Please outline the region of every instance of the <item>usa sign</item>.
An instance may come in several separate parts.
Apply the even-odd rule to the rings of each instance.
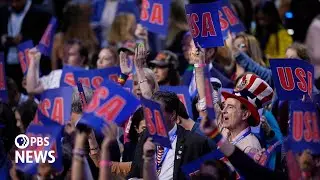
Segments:
[[[77,67],[66,65],[64,67],[63,65],[62,73],[60,81],[60,87],[69,86],[76,86],[76,83],[73,72],[78,71],[84,70],[83,68]]]
[[[193,119],[192,106],[191,98],[189,92],[189,91],[187,86],[160,86],[160,90],[163,91],[170,91],[176,93],[179,99],[184,105],[187,110],[188,114],[191,119]]]
[[[306,61],[297,59],[271,59],[270,62],[271,69],[275,87],[277,91],[278,98],[281,100],[297,100],[302,99],[305,94],[308,97],[312,98],[312,94],[314,78],[314,67]]]
[[[144,112],[144,116],[145,118],[148,131],[154,142],[164,147],[166,147],[172,149],[166,126],[162,112],[159,104],[151,100],[141,98],[141,102],[143,107]]]
[[[315,104],[311,102],[291,101],[290,104],[290,118],[289,141],[289,145],[290,149],[295,153],[302,152],[307,149],[311,150],[315,154],[320,154],[320,133],[319,112]]]
[[[218,12],[219,13],[219,17],[222,34],[224,38],[224,39],[228,37],[228,31],[232,32],[233,33],[238,33],[246,30],[243,24],[239,19],[235,13],[232,9],[230,4],[228,0],[223,0],[219,2],[221,3],[221,5]]]
[[[9,101],[8,100],[8,94],[6,82],[5,70],[4,53],[0,52],[0,101],[5,102]]]
[[[20,44],[17,46],[18,50],[18,57],[23,74],[26,75],[27,73],[28,68],[30,61],[28,55],[29,50],[34,47],[32,40],[30,40],[25,42],[24,42]]]
[[[117,82],[118,76],[119,75],[121,71],[119,67],[109,67],[111,68],[97,69],[91,70],[87,70],[75,71],[73,72],[75,80],[77,83],[79,81],[85,87],[86,87],[90,88],[94,90],[100,87],[101,83],[105,80],[103,79],[108,79],[112,81]]]
[[[73,91],[72,87],[63,87],[55,89],[50,89],[42,93],[41,97],[41,101],[39,105],[39,109],[42,114],[47,117],[48,117],[57,123],[61,124],[59,125],[64,125],[66,120],[67,121],[70,119],[72,95]]]
[[[140,18],[140,23],[150,31],[156,33],[164,35],[167,35],[170,6],[171,1],[169,0],[143,0],[142,2]]]
[[[200,46],[204,48],[215,47],[224,45],[220,24],[218,13],[219,7],[220,9],[220,4],[215,2],[216,3],[189,4],[185,6],[186,11],[186,15],[189,26],[190,31],[194,40],[195,44],[199,43]]]
[[[48,25],[37,47],[42,54],[46,56],[50,56],[52,48],[54,35],[57,28],[57,19],[54,17],[52,17],[49,24]]]
[[[121,126],[137,108],[140,103],[138,99],[137,99],[129,92],[124,89],[120,86],[106,79],[97,90],[96,88],[94,95],[92,99],[85,109],[82,117],[78,123],[85,124],[95,129],[96,131],[101,133],[103,126],[112,121]]]

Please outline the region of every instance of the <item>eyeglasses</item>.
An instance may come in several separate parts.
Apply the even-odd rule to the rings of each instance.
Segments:
[[[238,48],[241,49],[248,47],[245,45],[247,44],[242,43],[238,45]]]

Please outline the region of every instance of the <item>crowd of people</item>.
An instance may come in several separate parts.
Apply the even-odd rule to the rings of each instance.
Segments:
[[[206,159],[198,170],[188,178],[195,179],[281,179],[320,179],[320,156],[308,150],[296,156],[298,169],[297,176],[293,178],[288,166],[286,150],[284,145],[289,129],[289,112],[288,101],[282,101],[278,99],[268,59],[277,58],[298,59],[306,61],[314,66],[315,81],[312,90],[313,96],[318,95],[320,86],[320,49],[317,44],[320,40],[320,16],[314,14],[305,31],[305,39],[293,37],[287,29],[285,14],[296,1],[282,0],[240,0],[230,1],[233,9],[246,27],[247,31],[236,34],[229,32],[222,47],[202,48],[195,44],[189,29],[184,7],[185,3],[200,3],[196,1],[171,0],[170,13],[167,37],[150,32],[139,23],[141,5],[142,1],[134,0],[76,0],[60,1],[10,0],[4,2],[0,10],[0,51],[4,52],[6,83],[8,94],[8,102],[0,102],[0,179],[75,179],[121,179],[170,180],[186,179],[189,175],[182,172],[182,167],[218,149],[228,159],[229,164],[221,159]],[[113,67],[121,67],[117,82],[121,87],[131,78],[133,82],[132,94],[139,99],[150,99],[160,104],[172,149],[165,148],[155,143],[149,134],[143,106],[139,107],[130,117],[127,123],[119,126],[111,122],[103,128],[103,136],[99,135],[91,128],[78,122],[83,112],[82,101],[77,88],[73,88],[71,108],[71,117],[63,127],[62,147],[63,171],[58,172],[48,163],[39,163],[37,174],[28,174],[16,168],[14,157],[16,135],[26,133],[28,126],[34,122],[40,101],[39,97],[45,91],[61,87],[64,66],[87,69],[103,69]],[[28,39],[38,44],[53,14],[57,17],[59,26],[54,36],[51,56],[44,56],[35,45],[27,54],[29,61],[27,74],[23,74],[19,63],[17,46]],[[162,86],[186,86],[191,97],[192,117],[175,92],[160,90]],[[205,68],[208,67],[213,94],[215,120],[208,115],[206,96]],[[267,149],[280,142],[280,150],[273,151],[267,164],[261,165]],[[85,97],[89,103],[95,93],[91,88],[83,87]]]

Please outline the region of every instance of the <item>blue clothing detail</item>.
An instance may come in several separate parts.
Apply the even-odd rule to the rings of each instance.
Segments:
[[[9,160],[8,159],[4,149],[4,145],[2,140],[0,138],[0,175],[1,179],[7,180],[11,179],[10,176],[9,172],[10,168],[11,165]]]
[[[254,73],[261,77],[264,80],[270,85],[272,86],[273,83],[272,78],[272,73],[271,69],[267,68],[264,67],[259,64],[250,58],[247,54],[240,52],[240,54],[235,57],[236,60],[239,65],[245,69],[245,71],[253,72]]]
[[[267,122],[273,131],[274,131],[275,135],[273,139],[267,141],[265,140],[264,142],[267,148],[272,145],[278,141],[284,142],[283,141],[283,137],[279,126],[276,119],[273,115],[272,112],[266,110],[263,114],[265,117],[266,118]],[[269,161],[267,165],[268,168],[273,170],[275,169],[276,157],[277,151],[275,151],[269,156],[271,156]]]

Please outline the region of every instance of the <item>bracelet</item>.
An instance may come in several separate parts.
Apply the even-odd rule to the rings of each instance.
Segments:
[[[100,160],[99,165],[99,167],[105,167],[106,166],[111,167],[112,166],[112,162],[107,160]]]
[[[203,63],[199,64],[201,63],[198,63],[194,64],[194,67],[197,68],[203,68],[207,65]]]
[[[74,149],[73,152],[73,154],[78,156],[83,157],[85,156],[85,151],[82,149]]]
[[[147,79],[142,79],[144,80],[139,81],[139,84],[146,82],[147,82]]]
[[[98,146],[94,148],[90,148],[90,152],[92,150],[98,150],[100,148]]]
[[[206,99],[204,98],[202,99],[200,99],[197,104],[197,107],[199,111],[205,111],[207,106],[206,105]]]
[[[74,161],[75,160],[79,160],[77,161],[83,162],[83,157],[79,156],[73,156]]]
[[[212,132],[206,133],[206,136],[213,140],[217,145],[218,147],[222,147],[220,146],[225,142],[226,138],[223,137],[219,131],[219,130],[217,127],[215,128],[211,131]]]

